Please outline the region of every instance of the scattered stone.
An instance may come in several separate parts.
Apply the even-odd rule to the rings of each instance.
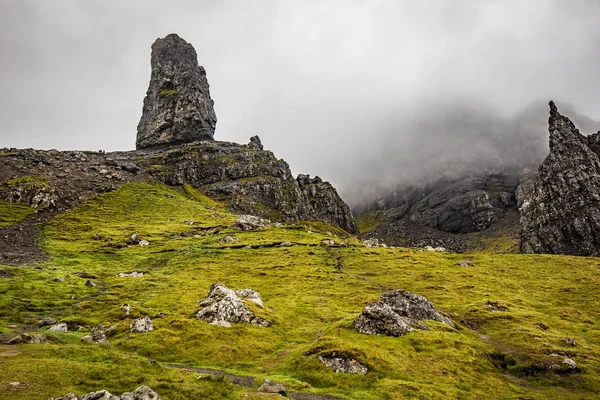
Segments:
[[[382,294],[379,301],[372,301],[368,303],[354,323],[355,328],[361,333],[368,334],[385,334],[391,336],[400,336],[412,331],[413,326],[420,329],[426,328],[418,321],[427,320],[433,320],[444,323],[454,328],[455,326],[452,321],[447,317],[438,312],[433,306],[430,301],[423,297],[404,290],[391,290]]]
[[[134,272],[128,273],[120,273],[115,276],[120,277],[122,278],[127,277],[134,278],[141,277],[149,275],[149,273],[133,271]]]
[[[163,318],[167,315],[166,314],[162,312],[160,312],[154,316],[154,319],[158,319]]]
[[[216,283],[210,286],[209,296],[199,302],[202,308],[197,314],[196,318],[211,323],[218,321],[225,321],[231,323],[237,323],[244,322],[267,327],[272,324],[260,317],[254,315],[248,308],[240,296],[233,290],[220,283]],[[249,289],[241,289],[240,294],[248,296],[248,301],[253,301],[258,304],[258,299],[262,303],[258,293]]]
[[[94,234],[92,237],[92,239],[96,241],[101,240],[101,238],[98,234]]]
[[[564,340],[566,343],[567,344],[574,347],[576,346],[576,342],[574,338],[568,338]]]
[[[280,243],[279,247],[290,247],[294,245],[292,243],[288,241],[283,241],[285,242]]]
[[[186,220],[185,222],[184,220],[184,224],[189,225],[190,225],[190,226],[194,224],[194,221],[190,220]]]
[[[364,375],[368,373],[368,368],[363,365],[356,360],[351,358],[341,356],[333,352],[331,354],[325,355],[320,355],[319,358],[320,362],[337,373],[342,373]]]
[[[228,322],[223,320],[216,320],[214,321],[209,324],[221,327],[229,328],[231,327],[231,323]]]
[[[137,244],[139,243],[139,239],[137,233],[133,233],[130,237],[130,243],[133,244]]]
[[[68,330],[67,324],[65,323],[60,323],[54,325],[49,328],[49,331],[52,331],[62,333],[66,333]]]
[[[458,265],[462,267],[471,267],[473,266],[473,262],[469,260],[464,259],[459,261],[458,261],[457,265]]]
[[[24,333],[9,340],[7,344],[22,344],[26,343],[37,344],[43,344],[48,342],[44,335],[40,334],[28,333]]]
[[[331,246],[334,245],[335,245],[335,241],[331,239],[326,239],[322,241],[322,244]]]
[[[14,389],[18,389],[24,386],[24,384],[20,382],[16,381],[17,382],[11,382],[10,381],[9,386]]]
[[[65,280],[65,278],[63,277],[56,277],[58,278],[54,278],[53,281],[56,282],[64,282]]]
[[[232,244],[238,241],[239,241],[239,239],[232,236],[225,236],[219,240],[219,243],[228,244]]]
[[[55,318],[51,317],[45,317],[38,321],[36,326],[41,327],[53,325],[54,325],[58,322]]]
[[[81,341],[85,343],[96,344],[106,345],[110,345],[110,344],[104,332],[103,332],[99,330],[95,331],[90,335],[85,336],[81,338]]]
[[[0,278],[10,278],[12,275],[7,271],[3,268],[0,268]]]
[[[503,305],[498,302],[486,301],[484,305],[487,308],[492,312],[503,311],[507,311],[510,309],[509,308]]]
[[[565,357],[562,363],[569,369],[573,370],[577,370],[578,368],[578,366],[576,362],[570,358],[569,357]]]
[[[51,400],[161,400],[159,395],[147,386],[141,386],[133,392],[124,393],[119,396],[115,396],[105,390],[87,393],[87,394],[80,396],[70,393],[61,397],[50,399]]]
[[[140,333],[147,332],[154,330],[154,327],[151,321],[148,317],[142,317],[135,320],[134,320],[130,326],[130,332],[136,333]]]
[[[241,215],[235,222],[234,229],[240,230],[247,231],[255,230],[269,225],[271,221],[256,216],[250,215]]]
[[[152,46],[151,64],[152,70],[149,87],[144,100],[143,113],[137,128],[136,148],[140,149],[205,140],[213,140],[217,120],[209,90],[209,86],[204,68],[199,66],[196,53],[193,46],[175,34],[170,34],[163,39],[157,39]]]
[[[363,241],[364,248],[365,247],[370,248],[379,247],[379,240],[375,238],[371,238],[373,239],[368,239]]]
[[[143,247],[145,247],[151,244],[150,243],[148,240],[143,239],[139,241],[139,245]]]
[[[124,304],[120,307],[123,309],[125,317],[129,315],[131,310],[131,306],[128,304]]]
[[[446,248],[442,247],[435,247],[435,248],[431,246],[425,246],[425,250],[433,252],[446,252]]]
[[[259,392],[270,393],[278,393],[284,396],[286,395],[286,389],[284,385],[280,383],[272,381],[265,379],[261,385],[258,389]]]
[[[88,280],[85,282],[85,286],[90,287],[95,287],[96,285],[95,283],[90,280]]]

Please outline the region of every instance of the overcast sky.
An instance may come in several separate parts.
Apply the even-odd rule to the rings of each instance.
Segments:
[[[0,147],[126,150],[134,148],[137,127],[150,75],[150,47],[155,39],[174,32],[195,46],[200,63],[206,70],[218,120],[214,139],[246,143],[251,135],[259,134],[265,147],[289,162],[294,173],[317,174],[349,193],[357,179],[374,179],[385,173],[393,181],[401,159],[417,159],[421,164],[401,164],[405,174],[423,168],[418,151],[406,147],[414,138],[427,137],[433,146],[461,136],[463,118],[468,126],[470,112],[460,118],[453,114],[456,107],[500,119],[511,117],[533,103],[545,106],[549,99],[570,104],[581,114],[600,120],[600,0],[474,0],[470,1],[450,0],[363,0],[255,0],[133,1],[113,0],[0,0]],[[430,137],[419,129],[426,121],[436,120],[438,127]],[[447,117],[453,121],[451,129],[440,129]]]

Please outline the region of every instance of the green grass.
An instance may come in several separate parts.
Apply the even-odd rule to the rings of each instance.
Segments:
[[[34,209],[33,209],[27,205],[15,203],[11,203],[1,200],[0,201],[0,227],[8,226],[13,225],[22,221],[34,215],[35,213]]]
[[[365,233],[376,228],[381,222],[379,218],[382,211],[376,210],[359,216],[356,220],[358,228],[360,233]]]
[[[4,267],[17,278],[0,280],[0,332],[37,329],[32,325],[41,317],[49,314],[82,330],[55,336],[55,344],[0,347],[0,398],[31,399],[55,397],[71,391],[79,393],[106,388],[116,395],[146,383],[166,399],[201,398],[241,398],[252,389],[237,388],[220,379],[196,379],[197,374],[166,368],[165,362],[224,369],[239,374],[256,376],[256,388],[264,377],[282,382],[291,390],[336,395],[353,399],[455,398],[544,399],[579,399],[600,397],[600,308],[597,304],[600,264],[592,258],[507,254],[471,254],[472,268],[455,265],[464,255],[435,253],[411,249],[363,248],[355,237],[324,223],[296,223],[246,233],[231,229],[236,216],[189,186],[178,190],[159,184],[127,184],[54,218],[45,229],[44,248],[51,256],[44,268]],[[402,288],[425,296],[457,323],[457,330],[436,322],[428,322],[429,331],[416,331],[399,338],[361,335],[351,325],[366,303],[377,298],[387,288]],[[249,287],[259,291],[267,308],[255,311],[273,323],[268,329],[239,323],[228,330],[195,320],[197,301],[205,297],[213,282],[221,282],[234,289]],[[318,355],[333,351],[351,356],[369,367],[369,373],[363,376],[336,374],[318,362]],[[583,371],[566,376],[548,372],[531,375],[539,366],[557,363],[553,353],[572,356]],[[79,338],[99,324],[115,326],[109,337],[112,347],[79,344]],[[157,330],[140,335],[127,332],[132,319],[144,315],[151,316]],[[114,275],[135,270],[151,272],[144,278],[119,278]],[[126,243],[133,232],[151,243],[146,247]],[[91,274],[98,286],[89,289],[77,272]],[[487,301],[506,306],[508,311],[490,312]],[[228,234],[240,240],[231,246],[218,241]],[[132,306],[131,316],[124,317],[120,308],[125,302]],[[11,380],[25,383],[20,390],[8,389]],[[21,354],[3,357],[5,349],[15,349]],[[290,247],[274,246],[286,240],[297,245]],[[334,239],[336,246],[323,245],[324,239]],[[65,283],[52,282],[55,277],[66,277]],[[575,337],[575,348],[563,341]],[[152,318],[161,311],[165,318]]]

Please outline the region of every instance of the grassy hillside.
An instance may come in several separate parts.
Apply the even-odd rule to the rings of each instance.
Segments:
[[[103,388],[119,394],[146,383],[165,399],[241,399],[255,389],[229,384],[229,380],[169,367],[169,363],[217,369],[253,377],[255,388],[266,378],[284,383],[289,390],[335,395],[349,399],[460,398],[537,399],[571,399],[600,397],[600,309],[598,305],[600,265],[596,259],[554,256],[471,254],[469,268],[456,265],[465,255],[424,252],[416,249],[363,248],[358,240],[329,225],[310,223],[287,224],[249,233],[232,230],[236,216],[188,186],[179,191],[160,184],[127,184],[52,219],[43,232],[43,246],[51,257],[38,268],[1,266],[14,277],[0,280],[0,335],[8,339],[24,331],[38,331],[34,324],[43,316],[52,316],[78,330],[63,334],[44,331],[52,344],[0,345],[0,399],[46,399],[72,391],[80,394]],[[418,330],[398,338],[362,335],[353,330],[352,322],[368,301],[377,299],[383,290],[399,287],[425,296],[457,323],[457,330],[436,322],[427,322],[428,330]],[[251,288],[260,292],[266,308],[253,310],[273,324],[267,328],[241,323],[225,329],[194,319],[198,304],[215,281],[234,289]],[[370,368],[365,376],[334,373],[319,362],[318,355],[334,351],[348,355]],[[98,325],[115,326],[109,335],[110,347],[80,343],[80,339]],[[151,332],[134,334],[128,331],[131,320],[140,316],[149,316],[157,329]],[[566,354],[577,362],[580,372],[548,371],[547,365],[560,364]],[[127,245],[133,233],[150,242],[150,246]],[[117,272],[150,272],[142,278],[118,278]],[[219,242],[227,234],[240,239],[231,245]],[[126,317],[120,307],[126,303],[132,306],[131,315]],[[87,279],[98,284],[94,287],[84,286]],[[575,338],[576,346],[568,345],[566,338]],[[17,388],[8,384],[15,380],[22,383]],[[256,398],[274,398],[279,395],[262,395]],[[333,239],[334,246],[322,241]],[[287,241],[293,246],[278,246]]]

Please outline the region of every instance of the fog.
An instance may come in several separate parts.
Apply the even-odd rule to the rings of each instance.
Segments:
[[[596,75],[600,59],[600,3],[596,0],[461,1],[457,0],[370,1],[260,0],[218,1],[0,0],[0,87],[0,147],[123,150],[133,149],[144,96],[150,76],[150,46],[155,39],[174,32],[195,46],[200,64],[206,68],[218,119],[215,139],[245,143],[251,135],[259,134],[265,147],[290,163],[293,172],[318,175],[334,184],[346,200],[354,204],[377,188],[418,181],[461,165],[478,169],[538,159],[547,151],[547,102],[552,99],[587,132],[600,129],[594,120],[600,119],[600,81]]]

